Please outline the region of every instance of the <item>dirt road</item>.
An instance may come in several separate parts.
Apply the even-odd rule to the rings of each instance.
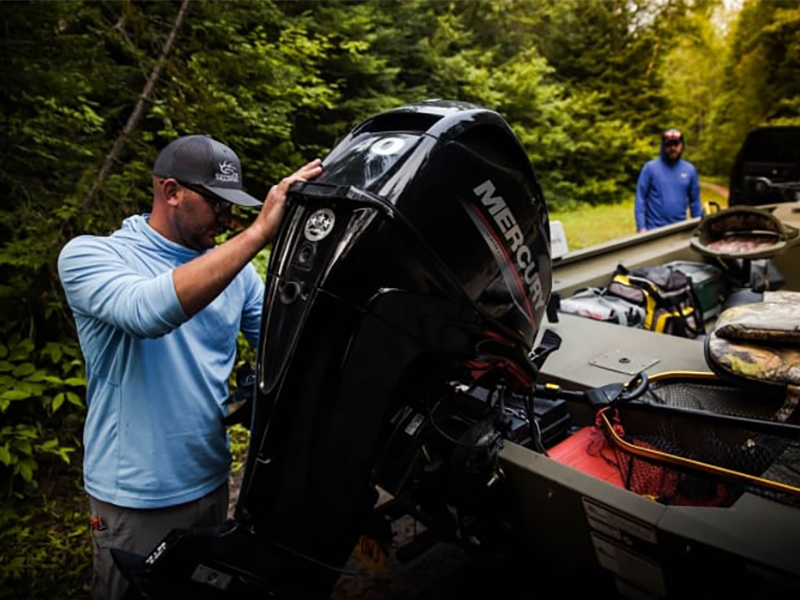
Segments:
[[[709,189],[719,195],[726,199],[728,198],[729,194],[729,189],[723,186],[713,183],[702,181],[700,181],[701,188]]]

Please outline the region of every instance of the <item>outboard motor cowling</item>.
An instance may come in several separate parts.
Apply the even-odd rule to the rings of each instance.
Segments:
[[[214,568],[236,580],[243,598],[242,583],[288,597],[327,597],[371,514],[376,498],[375,479],[393,463],[392,477],[404,468],[389,452],[394,432],[410,429],[411,420],[425,421],[431,415],[409,409],[409,397],[429,397],[447,381],[472,382],[490,377],[510,388],[531,388],[537,372],[529,357],[551,290],[549,224],[545,202],[526,155],[507,123],[497,113],[466,103],[430,101],[383,113],[360,124],[325,157],[322,177],[291,187],[287,212],[270,259],[260,341],[250,443],[243,485],[231,530],[224,535],[228,556],[212,550]],[[229,556],[236,544],[247,549],[234,560]]]

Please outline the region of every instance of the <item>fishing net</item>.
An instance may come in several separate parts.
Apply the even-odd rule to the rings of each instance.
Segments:
[[[701,379],[670,377],[650,383],[648,392],[638,400],[598,413],[598,422],[606,433],[625,487],[664,504],[700,506],[730,506],[746,491],[762,494],[783,503],[800,506],[800,425],[795,424],[796,415],[792,413],[787,420],[784,391],[752,391],[710,378]]]

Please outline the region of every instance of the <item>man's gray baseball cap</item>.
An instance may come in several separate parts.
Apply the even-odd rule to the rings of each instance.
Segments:
[[[212,195],[237,205],[253,207],[261,206],[262,202],[243,191],[241,163],[237,155],[232,149],[207,135],[191,135],[178,138],[165,147],[158,156],[153,167],[153,174],[159,177],[175,179],[179,182],[205,191]]]

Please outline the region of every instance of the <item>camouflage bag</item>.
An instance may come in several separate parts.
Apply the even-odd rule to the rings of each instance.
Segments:
[[[732,307],[724,311],[718,319],[715,327],[705,341],[706,360],[711,369],[721,377],[746,385],[786,388],[786,402],[781,411],[783,421],[796,410],[800,396],[800,310],[800,292],[776,292],[765,292],[764,301]]]

